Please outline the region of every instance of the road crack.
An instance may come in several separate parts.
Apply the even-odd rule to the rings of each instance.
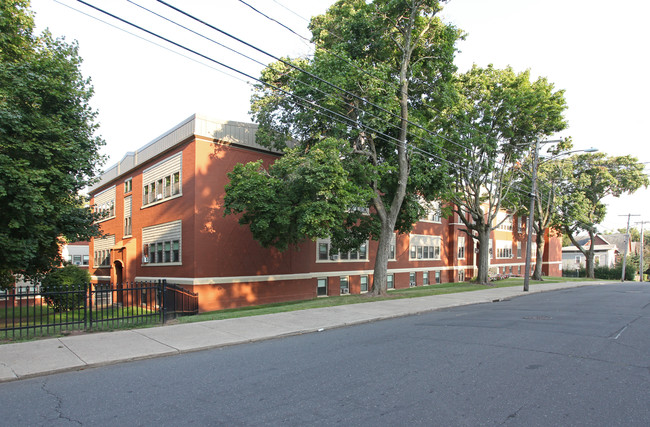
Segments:
[[[63,399],[57,394],[51,391],[47,387],[47,381],[43,381],[41,385],[41,389],[48,395],[54,399],[56,403],[54,410],[57,414],[57,418],[60,419],[65,420],[71,423],[75,423],[81,426],[84,424],[81,421],[68,417],[63,414],[62,409]]]

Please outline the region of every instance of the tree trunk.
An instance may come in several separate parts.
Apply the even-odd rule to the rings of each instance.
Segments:
[[[477,282],[480,284],[488,284],[489,280],[488,276],[489,270],[489,265],[490,253],[489,249],[490,233],[489,226],[483,225],[476,228],[478,235],[479,244],[478,265]]]
[[[375,261],[372,286],[371,295],[376,296],[385,296],[387,293],[387,266],[390,249],[390,244],[392,240],[394,225],[391,227],[389,223],[382,223]]]
[[[531,279],[541,281],[542,277],[543,257],[545,245],[545,241],[543,232],[538,231],[536,239],[537,248],[535,268]]]

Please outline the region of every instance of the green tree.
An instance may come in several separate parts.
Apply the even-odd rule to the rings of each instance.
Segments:
[[[436,16],[441,9],[440,2],[433,0],[390,1],[340,0],[323,15],[313,18],[310,25],[316,50],[312,59],[284,60],[270,65],[261,75],[266,85],[257,86],[251,106],[254,119],[259,125],[257,140],[262,144],[284,150],[289,140],[298,147],[278,167],[282,172],[259,170],[260,164],[234,170],[226,199],[226,213],[243,213],[240,223],[250,225],[255,238],[282,248],[284,242],[293,243],[309,238],[331,237],[334,250],[352,249],[368,238],[379,240],[374,269],[372,294],[385,294],[390,241],[395,230],[406,233],[424,212],[418,201],[432,198],[439,191],[445,175],[443,167],[435,156],[439,149],[422,125],[426,108],[421,100],[426,93],[438,102],[444,103],[454,70],[455,43],[461,33],[453,26],[445,24]],[[315,186],[303,192],[301,175],[308,177],[317,175],[324,164],[311,162],[319,153],[311,154],[314,150],[327,152],[334,146],[341,147],[337,156],[326,156],[327,160],[344,166],[345,171],[307,184]],[[256,200],[282,200],[287,194],[300,195],[296,205],[273,203],[266,207],[245,195],[242,189],[255,182],[263,185],[281,177],[281,184],[268,186],[269,193]],[[331,185],[339,179],[348,182],[335,190],[344,194],[340,203],[321,214],[308,208],[335,198],[330,197]],[[286,212],[290,207],[297,216],[292,220],[294,227],[273,226],[273,218],[291,218]],[[431,155],[420,156],[414,151],[424,147]]]
[[[96,114],[88,105],[92,92],[89,82],[81,76],[77,45],[55,39],[47,32],[38,37],[33,34],[34,24],[28,1],[0,1],[0,8],[0,125],[0,283],[3,287],[12,286],[14,273],[31,278],[61,264],[59,245],[63,238],[70,240],[86,239],[97,233],[92,212],[85,206],[88,201],[79,193],[97,173],[103,160],[98,151],[103,141],[94,135],[97,126],[94,122]]]
[[[643,173],[644,165],[640,163],[633,156],[615,156],[609,157],[603,153],[594,153],[571,156],[572,172],[562,189],[568,197],[563,197],[563,203],[559,206],[560,214],[557,218],[556,226],[561,228],[573,243],[585,256],[587,277],[594,278],[594,239],[597,233],[596,226],[605,218],[607,206],[602,200],[608,196],[618,197],[625,193],[631,194],[641,187],[649,184],[648,176]],[[575,238],[582,230],[590,236],[590,244],[586,247],[579,244]]]
[[[41,280],[41,291],[44,298],[48,305],[53,308],[55,312],[60,312],[72,310],[83,306],[86,295],[87,286],[90,281],[90,273],[85,269],[80,268],[75,265],[70,264],[61,268],[57,268],[46,274]]]
[[[442,129],[449,129],[447,147],[449,160],[457,166],[452,169],[452,177],[454,181],[445,197],[466,227],[466,233],[479,243],[478,266],[478,283],[488,283],[489,247],[490,232],[499,226],[504,219],[498,222],[497,215],[504,208],[511,208],[507,202],[514,191],[518,175],[513,173],[538,139],[542,139],[565,128],[567,124],[562,114],[566,107],[563,90],[555,91],[553,85],[543,77],[531,82],[529,71],[516,73],[510,68],[500,70],[492,67],[482,68],[476,66],[458,77],[456,86],[458,101],[440,117]]]

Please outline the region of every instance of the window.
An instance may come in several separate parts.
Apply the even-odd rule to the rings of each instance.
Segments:
[[[73,261],[72,259],[73,264],[77,265],[81,265],[82,260],[82,256],[80,255],[73,255]]]
[[[178,264],[182,262],[181,243],[182,224],[180,220],[172,222],[143,228],[142,233],[142,239],[143,243],[142,250],[142,264]]]
[[[427,213],[426,217],[421,219],[422,221],[441,222],[441,210],[439,202],[425,202],[422,204]]]
[[[340,294],[342,295],[349,294],[349,279],[347,276],[343,276],[341,277],[340,278]]]
[[[441,243],[440,237],[427,235],[410,235],[410,260],[423,259],[439,260],[440,258]]]
[[[517,242],[516,245],[517,254],[517,258],[521,258],[522,256],[522,251],[521,242]]]
[[[438,269],[438,271],[435,271],[435,282],[436,284],[440,284],[441,282],[441,273]]]
[[[100,238],[94,238],[93,240],[94,260],[93,265],[95,268],[102,267],[106,267],[110,266],[110,252],[111,248],[115,245],[115,235],[110,235]]]
[[[89,255],[83,255],[82,265],[87,265],[85,266],[89,265]]]
[[[396,254],[396,235],[394,232],[391,237],[391,241],[389,247],[389,260],[395,260]]]
[[[124,236],[131,236],[132,230],[132,220],[131,216],[132,210],[132,196],[128,196],[124,198]]]
[[[368,276],[366,275],[360,277],[360,290],[362,293],[368,291]]]
[[[579,256],[575,256],[575,262],[576,264],[580,264],[581,260],[581,257]]]
[[[387,289],[394,289],[394,275],[392,274],[388,274],[387,277]]]
[[[409,275],[409,286],[412,287],[416,286],[416,273],[414,272],[410,272]]]
[[[317,296],[327,296],[327,279],[325,278],[321,278],[317,279]]]
[[[460,270],[459,273],[459,282],[461,282],[465,281],[465,272],[464,270]]]
[[[429,285],[429,273],[427,272],[423,272],[423,284],[424,286]]]
[[[496,257],[502,259],[511,258],[513,257],[512,250],[512,242],[510,241],[503,241],[497,240],[496,243]]]
[[[130,178],[124,182],[124,193],[126,194],[131,192],[132,190],[132,179]]]
[[[368,261],[368,243],[363,243],[359,248],[346,252],[333,252],[331,248],[331,244],[329,239],[318,239],[317,244],[317,260],[329,260],[333,261],[344,260],[350,260],[354,261],[359,260],[364,261]]]
[[[464,259],[465,257],[465,237],[458,237],[458,254],[457,258],[460,259]]]
[[[517,230],[518,232],[522,232],[523,230],[523,217],[519,216],[517,219]]]
[[[115,204],[116,190],[115,185],[109,188],[94,196],[93,205],[93,209],[95,213],[99,215],[98,221],[102,221],[110,219],[115,217]]]
[[[143,173],[143,206],[161,201],[181,194],[181,177],[180,173],[182,165],[182,153],[179,153],[147,169]]]
[[[496,223],[499,224],[497,228],[498,230],[512,231],[513,227],[512,226],[512,216],[508,214],[505,212],[498,212],[497,215],[496,219]]]

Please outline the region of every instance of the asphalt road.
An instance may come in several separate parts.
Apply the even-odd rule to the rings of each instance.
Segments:
[[[0,384],[0,425],[12,426],[125,425],[293,425],[399,426],[403,425],[612,426],[650,426],[650,284],[627,283],[602,286],[594,286],[537,294],[496,303],[461,307],[416,316],[231,347],[72,372]]]

